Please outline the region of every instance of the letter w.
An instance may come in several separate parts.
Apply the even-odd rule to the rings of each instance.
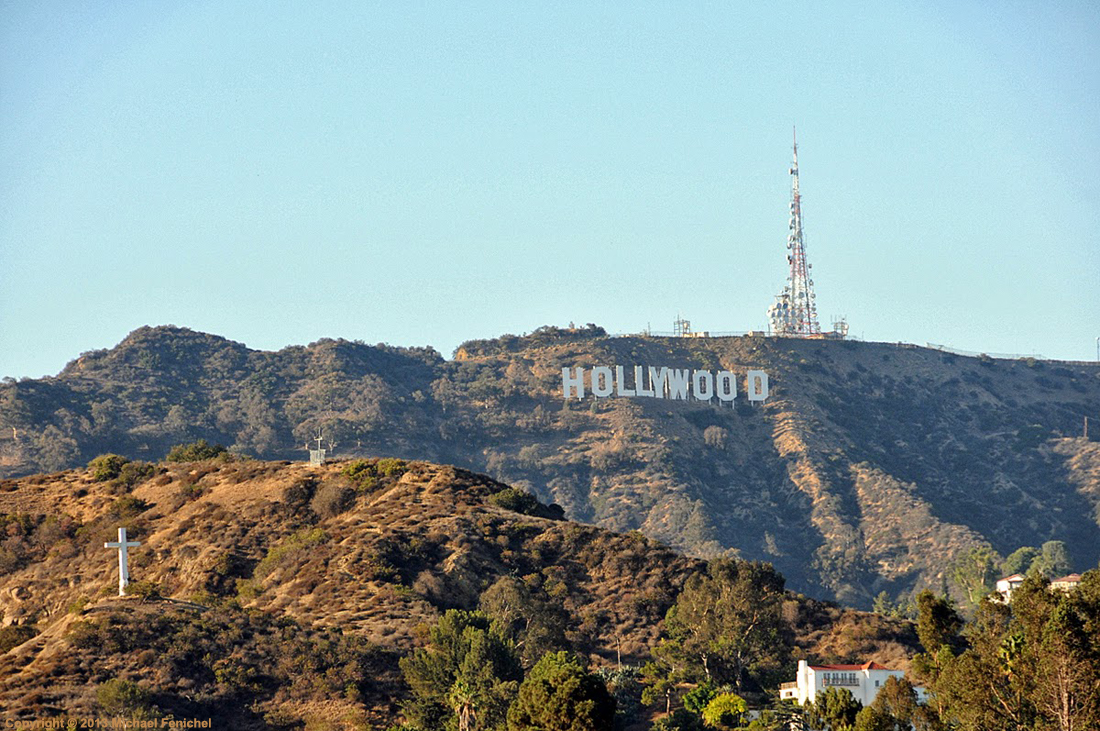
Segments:
[[[690,378],[690,371],[687,369],[670,369],[668,376],[670,399],[687,400],[688,386]]]

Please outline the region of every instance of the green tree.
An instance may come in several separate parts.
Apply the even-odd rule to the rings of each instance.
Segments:
[[[1027,696],[1027,681],[1030,676],[1022,651],[1022,638],[1010,636],[1010,617],[1007,608],[987,600],[982,602],[974,619],[966,629],[970,648],[960,655],[940,664],[939,671],[931,681],[932,702],[942,720],[960,731],[1015,731],[1032,728],[1034,718]]]
[[[1027,574],[1036,558],[1040,555],[1039,549],[1029,546],[1022,546],[1009,555],[1002,564],[1001,569],[1002,576],[1010,576],[1016,574]]]
[[[702,713],[702,718],[705,726],[709,728],[730,729],[740,724],[744,714],[747,710],[747,705],[744,699],[734,693],[722,693],[717,695],[707,704]]]
[[[204,438],[192,443],[177,445],[171,448],[166,458],[168,462],[186,462],[199,461],[211,459],[227,453],[227,449],[219,444],[209,444]]]
[[[476,727],[478,719],[478,698],[476,690],[464,679],[456,679],[452,686],[447,698],[448,704],[455,712],[457,723],[457,731],[466,731]]]
[[[852,731],[900,731],[897,726],[895,720],[891,715],[872,706],[868,706],[863,708],[857,713]],[[908,729],[908,725],[904,728]]]
[[[699,685],[684,695],[683,700],[683,706],[688,711],[701,716],[703,711],[710,702],[712,700],[720,694],[719,688],[712,683],[706,682]]]
[[[596,672],[604,682],[616,705],[616,728],[627,728],[634,725],[643,711],[641,696],[643,688],[640,682],[641,673],[639,668],[630,666],[600,668]]]
[[[434,627],[429,629],[427,646],[400,660],[400,666],[412,695],[402,709],[412,724],[427,729],[444,729],[462,731],[503,728],[508,707],[515,696],[522,671],[514,647],[485,613],[449,609]]]
[[[683,680],[687,670],[683,666],[675,667],[659,659],[648,662],[642,669],[642,679],[645,686],[642,693],[642,702],[647,705],[662,703],[666,714],[671,714],[672,697],[679,683]]]
[[[878,715],[868,717],[864,724],[877,724],[887,720],[889,731],[940,731],[942,726],[934,710],[930,707],[918,703],[916,690],[907,678],[888,677],[879,690],[871,706]],[[856,727],[860,728],[858,717]]]
[[[1042,546],[1040,554],[1031,565],[1030,572],[1036,573],[1049,579],[1059,577],[1069,573],[1071,565],[1065,542],[1053,540],[1045,542]]]
[[[91,471],[93,480],[102,482],[117,478],[121,474],[123,467],[131,461],[122,455],[107,453],[96,457],[89,462],[88,467]]]
[[[895,616],[897,609],[889,594],[886,590],[883,590],[874,598],[872,608],[874,612],[887,616]]]
[[[793,701],[783,701],[774,708],[762,710],[757,718],[746,727],[747,731],[787,731],[805,728],[805,714]]]
[[[790,644],[780,612],[785,580],[769,563],[718,559],[710,562],[706,573],[692,576],[666,616],[665,625],[667,636],[656,648],[655,655],[669,668],[672,675],[699,681],[729,684],[740,690],[748,678],[777,670],[789,658]]]
[[[991,546],[983,545],[972,548],[957,559],[952,568],[952,576],[956,584],[965,592],[970,607],[976,606],[979,600],[993,590],[997,572],[1002,560],[1000,556]]]
[[[1029,675],[1028,698],[1034,705],[1039,718],[1053,729],[1080,729],[1100,726],[1100,631],[1100,571],[1088,571],[1075,591],[1066,593],[1051,591],[1047,582],[1040,577],[1029,577],[1013,596],[1013,621],[1009,631],[1020,644],[1020,663]]]
[[[982,602],[973,621],[965,628],[969,649],[945,664],[931,684],[932,700],[942,720],[960,731],[1016,731],[1020,729],[1056,729],[1070,731],[1100,727],[1100,571],[1086,572],[1078,589],[1070,593],[1051,592],[1047,580],[1037,573],[1029,576],[1013,595],[1011,608],[986,600]],[[920,730],[920,716],[916,716],[914,725]]]
[[[516,672],[514,652],[508,643],[491,633],[483,630],[467,627],[463,634],[469,638],[469,647],[455,675],[455,680],[449,695],[450,706],[456,715],[458,731],[474,731],[478,729],[495,729],[504,727],[507,709],[517,694],[520,675]]]
[[[508,731],[607,731],[614,726],[615,704],[601,679],[596,675],[588,672],[575,656],[568,652],[560,651],[545,655],[534,667],[520,686],[518,696],[507,713]]]
[[[652,731],[706,731],[700,716],[684,709],[680,708],[665,716],[657,720],[652,727]]]
[[[923,590],[917,597],[918,618],[917,623],[918,638],[927,652],[935,655],[942,646],[954,648],[958,643],[958,634],[963,622],[947,597],[937,597],[927,590]]]
[[[1037,672],[1035,678],[1033,699],[1040,713],[1062,731],[1100,727],[1100,653],[1096,652],[1097,639],[1088,637],[1085,627],[1086,622],[1071,597],[1063,597],[1052,609],[1044,625],[1035,650]]]
[[[569,615],[560,603],[551,599],[541,585],[537,575],[524,580],[510,575],[502,577],[481,594],[479,607],[499,622],[507,637],[514,642],[525,666],[530,667],[547,652],[570,649],[565,633],[569,623]]]
[[[861,703],[848,691],[842,688],[831,686],[818,693],[815,700],[806,706],[806,717],[811,727],[823,731],[852,731],[856,717],[862,707]]]

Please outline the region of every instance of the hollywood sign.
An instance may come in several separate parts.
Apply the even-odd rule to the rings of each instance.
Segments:
[[[595,398],[618,397],[648,397],[662,399],[732,402],[738,397],[738,379],[732,371],[716,371],[632,366],[632,378],[628,384],[628,369],[622,366],[606,366],[562,368],[562,382],[563,398],[584,399],[587,389]],[[745,380],[745,391],[750,402],[761,402],[767,399],[769,393],[767,373],[760,370],[747,370]]]

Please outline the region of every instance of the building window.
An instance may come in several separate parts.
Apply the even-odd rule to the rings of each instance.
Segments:
[[[822,674],[822,686],[842,686],[855,687],[859,685],[859,681],[855,672],[832,672]]]

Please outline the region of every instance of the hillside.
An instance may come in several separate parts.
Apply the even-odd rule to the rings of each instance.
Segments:
[[[1097,565],[1100,554],[1100,445],[1080,438],[1085,415],[1100,425],[1100,370],[1096,365],[964,357],[929,349],[878,343],[762,338],[611,338],[594,326],[575,330],[543,328],[529,336],[467,342],[450,362],[431,349],[407,349],[331,340],[265,353],[218,337],[171,327],[141,328],[113,349],[83,354],[56,377],[0,384],[0,470],[11,476],[84,464],[96,454],[111,451],[146,460],[162,456],[172,444],[204,438],[260,458],[301,459],[307,440],[322,430],[342,457],[390,455],[458,464],[525,488],[564,507],[567,517],[624,533],[636,530],[694,556],[726,554],[772,561],[800,591],[866,607],[881,590],[901,600],[920,588],[951,582],[951,564],[970,550],[987,544],[1004,557],[1019,547],[1063,540],[1077,571]],[[563,401],[561,368],[613,364],[768,371],[772,394],[763,406],[718,407],[698,402],[616,398]]]
[[[515,492],[490,478],[443,465],[395,460],[313,467],[299,463],[220,460],[161,464],[122,479],[98,480],[86,469],[0,481],[0,521],[7,535],[0,550],[0,606],[8,632],[26,632],[0,659],[0,703],[5,719],[38,719],[61,712],[91,717],[103,704],[98,690],[120,681],[140,682],[153,706],[182,718],[218,718],[236,728],[296,728],[310,719],[384,726],[394,721],[403,689],[396,660],[424,641],[422,627],[450,608],[476,609],[494,583],[519,580],[566,610],[565,634],[571,646],[600,665],[644,663],[660,634],[660,622],[688,577],[703,566],[635,533],[623,535],[555,518],[553,509],[520,501],[517,513],[501,495]],[[782,610],[798,655],[826,661],[876,660],[905,668],[917,645],[910,623],[859,613],[791,594]],[[103,548],[120,524],[142,545],[132,550],[132,592],[149,598],[116,598],[117,568],[114,552]]]

